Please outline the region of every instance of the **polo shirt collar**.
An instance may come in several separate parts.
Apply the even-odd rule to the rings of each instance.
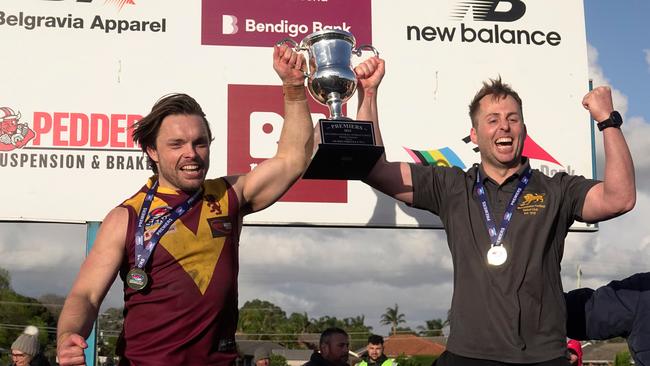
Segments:
[[[514,173],[510,176],[505,179],[503,185],[505,185],[512,181],[518,180],[525,172],[530,166],[530,162],[528,158],[522,155],[522,164],[520,168]],[[482,164],[475,164],[474,166],[476,169],[470,175],[474,181],[476,177],[475,173],[476,175],[480,170],[482,184],[488,180],[493,181],[485,172]]]

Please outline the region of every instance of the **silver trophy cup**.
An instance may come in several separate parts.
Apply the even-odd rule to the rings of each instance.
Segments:
[[[315,132],[315,148],[311,163],[302,178],[309,179],[361,179],[365,178],[384,151],[384,147],[376,145],[373,121],[356,121],[342,115],[342,107],[356,91],[357,81],[351,62],[352,55],[361,56],[364,49],[370,50],[378,57],[378,51],[368,44],[355,48],[356,40],[351,33],[340,30],[324,30],[307,35],[299,45],[291,39],[282,40],[279,44],[291,43],[297,52],[304,51],[308,53],[308,64],[306,73],[308,89],[312,97],[321,104],[328,106],[330,114],[329,118],[319,120]]]

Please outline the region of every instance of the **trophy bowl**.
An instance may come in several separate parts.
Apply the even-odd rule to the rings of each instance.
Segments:
[[[313,98],[322,104],[330,106],[330,118],[342,118],[341,107],[356,91],[357,80],[351,65],[351,59],[356,41],[353,35],[341,30],[323,30],[307,36],[301,43],[300,48],[308,50],[309,58],[308,81],[308,89]]]

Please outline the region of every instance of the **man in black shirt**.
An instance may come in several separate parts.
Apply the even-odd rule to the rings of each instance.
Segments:
[[[437,361],[437,365],[494,365],[511,364],[566,365],[566,313],[560,274],[560,264],[566,235],[573,221],[598,222],[623,214],[633,208],[636,197],[632,159],[620,127],[622,120],[613,107],[610,88],[598,87],[585,96],[582,103],[602,130],[606,162],[603,182],[563,173],[550,177],[531,167],[527,158],[522,155],[526,132],[521,97],[499,78],[485,83],[471,102],[469,112],[471,121],[470,138],[479,147],[481,162],[465,172],[456,167],[437,167],[387,161],[385,157],[381,157],[365,180],[373,188],[415,207],[428,210],[440,217],[446,232],[454,266],[454,289],[450,317],[450,334],[446,350]],[[384,60],[374,57],[355,68],[359,82],[358,119],[378,122],[377,91],[384,74]],[[381,135],[377,132],[377,141],[381,145]]]

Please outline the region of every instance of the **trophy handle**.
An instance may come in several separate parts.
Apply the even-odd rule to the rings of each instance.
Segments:
[[[278,46],[279,46],[283,45],[287,43],[291,44],[293,48],[297,50],[298,48],[298,43],[292,39],[290,38],[285,38],[275,44]]]
[[[289,43],[292,47],[294,51],[299,53],[303,51],[309,50],[308,49],[300,45],[294,40],[290,38],[285,38],[275,44],[279,46]],[[309,65],[309,63],[306,63],[307,72],[306,70],[304,73],[304,77],[307,78],[309,77],[311,73]]]
[[[369,44],[364,44],[362,45],[361,45],[356,49],[353,50],[352,53],[357,56],[361,56],[364,49],[372,51],[376,57],[379,57],[379,53],[378,50],[371,45]]]

